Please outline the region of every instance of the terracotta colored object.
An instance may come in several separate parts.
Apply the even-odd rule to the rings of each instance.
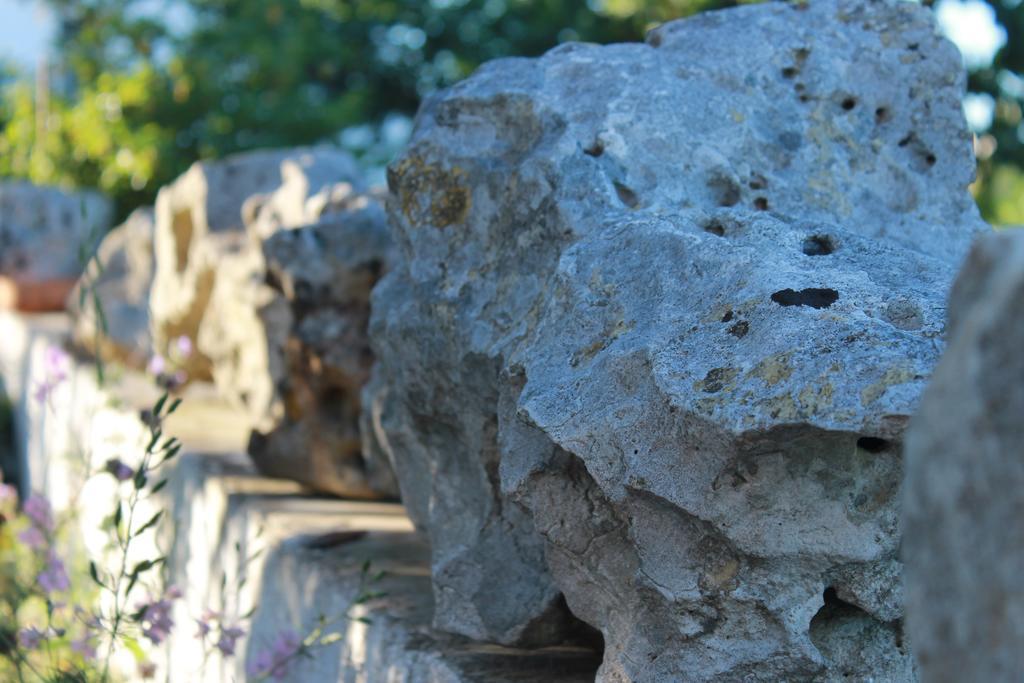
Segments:
[[[64,310],[68,298],[77,281],[74,277],[63,278],[35,279],[20,278],[0,275],[0,309],[15,310],[26,312],[48,312]]]

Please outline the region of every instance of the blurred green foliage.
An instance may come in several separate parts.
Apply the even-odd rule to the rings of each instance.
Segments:
[[[7,482],[15,483],[20,481],[14,431],[14,418],[13,407],[4,390],[3,382],[0,382],[0,483]]]
[[[0,82],[8,83],[0,103],[0,176],[24,177],[40,183],[98,187],[115,198],[119,216],[152,199],[159,186],[172,180],[197,158],[213,158],[245,149],[338,141],[340,130],[368,123],[378,127],[391,114],[412,115],[422,95],[465,77],[484,61],[508,55],[534,56],[568,39],[603,42],[639,40],[653,24],[701,11],[740,4],[751,0],[412,0],[47,0],[61,19],[57,62],[52,69],[46,116],[38,116],[35,85],[0,71]],[[971,72],[970,90],[991,96],[996,114],[981,153],[975,192],[985,217],[996,223],[1024,223],[1024,127],[1021,123],[1024,91],[1024,5],[1018,0],[987,0],[1008,36],[993,62]]]
[[[53,70],[47,117],[36,117],[33,84],[21,82],[8,88],[0,110],[0,175],[26,177],[36,182],[99,187],[116,199],[119,216],[152,199],[157,188],[182,172],[193,161],[251,148],[305,144],[337,138],[338,131],[352,125],[381,122],[389,113],[413,114],[422,95],[463,78],[484,61],[508,55],[537,55],[565,40],[604,42],[638,40],[651,24],[702,10],[738,4],[742,0],[591,0],[587,3],[550,0],[156,0],[47,0],[62,19],[57,48],[59,63]]]
[[[1024,4],[1019,0],[985,0],[993,10],[997,21],[1006,32],[1006,41],[990,64],[973,69],[969,75],[969,91],[991,97],[994,113],[991,127],[983,134],[977,146],[979,159],[978,180],[974,187],[976,197],[985,218],[996,225],[1024,224],[1024,124],[1021,119],[1024,105]]]

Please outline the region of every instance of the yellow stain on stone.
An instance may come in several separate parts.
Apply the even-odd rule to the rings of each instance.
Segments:
[[[795,420],[801,417],[801,411],[792,397],[787,393],[767,399],[762,405],[763,408],[773,420],[780,420],[782,421]]]
[[[710,583],[717,588],[732,590],[736,586],[730,585],[739,572],[740,564],[738,560],[734,558],[730,558],[712,568],[705,576]]]
[[[708,372],[703,379],[694,382],[693,389],[706,393],[717,393],[723,390],[729,390],[733,389],[735,385],[734,381],[741,371],[737,368],[714,368]]]
[[[807,202],[817,206],[826,207],[842,216],[850,216],[854,210],[846,193],[838,190],[850,181],[849,172],[840,164],[835,163],[837,160],[832,150],[837,142],[841,143],[852,149],[857,144],[835,124],[833,113],[828,105],[832,104],[826,100],[817,103],[810,113],[810,125],[807,131],[807,136],[813,144],[813,149],[817,150],[817,167],[831,170],[830,172],[813,176],[808,179],[807,188],[810,191],[803,194]]]
[[[834,388],[832,384],[826,380],[821,383],[816,383],[805,386],[798,395],[799,402],[805,411],[810,414],[823,414],[827,412],[831,409],[833,402]]]
[[[429,164],[420,156],[410,155],[389,170],[389,184],[397,195],[403,215],[414,225],[422,224],[425,217],[435,227],[440,229],[465,220],[471,206],[471,193],[466,181],[467,173],[456,165],[447,170],[438,165]],[[425,197],[429,202],[426,213],[421,210],[420,199]]]
[[[862,389],[860,396],[862,405],[866,406],[880,398],[886,391],[889,387],[909,382],[914,378],[915,373],[905,367],[894,367],[886,370],[878,381]]]
[[[577,351],[572,358],[571,363],[574,367],[582,360],[591,360],[608,346],[616,339],[632,329],[635,325],[635,321],[630,321],[626,322],[623,318],[619,317],[611,324],[606,326],[603,331],[595,341],[583,348]]]
[[[747,377],[755,377],[763,379],[770,387],[786,379],[792,375],[793,369],[789,363],[793,352],[782,352],[784,353],[775,354],[764,359],[755,366],[751,371],[747,373]]]

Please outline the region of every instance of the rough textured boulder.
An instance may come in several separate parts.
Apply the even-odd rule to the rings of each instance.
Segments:
[[[83,265],[80,249],[88,249],[90,240],[95,240],[108,229],[112,215],[111,203],[100,194],[88,191],[68,192],[54,187],[38,186],[25,182],[0,182],[0,273],[15,279],[37,280],[75,278],[81,273]]]
[[[605,680],[676,680],[692,671],[694,680],[753,675],[757,681],[820,676],[912,680],[911,658],[901,648],[898,510],[901,434],[937,358],[945,306],[934,284],[950,281],[951,269],[941,261],[817,222],[802,224],[731,211],[722,237],[704,231],[711,217],[635,218],[584,239],[564,253],[530,341],[507,363],[508,395],[498,412],[502,443],[502,484],[525,502],[547,544],[547,560],[574,613],[605,632]],[[832,252],[808,254],[807,243],[827,239]]]
[[[285,173],[308,167],[319,168],[322,158],[333,156],[339,159],[336,170],[340,175],[335,181],[358,175],[355,165],[349,156],[324,148],[300,148],[242,153],[216,162],[198,162],[172,184],[160,190],[156,203],[156,270],[151,302],[153,316],[152,333],[156,350],[162,353],[174,338],[183,335],[196,340],[220,279],[234,281],[221,287],[226,290],[247,286],[233,284],[244,280],[251,269],[245,264],[259,251],[258,242],[247,232],[243,218],[243,208],[252,211],[246,204],[254,196],[268,194],[281,187],[287,179]],[[193,378],[208,379],[212,373],[210,357],[199,347],[189,360],[187,369]]]
[[[137,367],[145,366],[151,352],[149,301],[154,269],[153,242],[154,221],[152,208],[141,208],[133,212],[123,224],[110,231],[101,242],[96,255],[99,265],[92,261],[68,301],[68,309],[74,319],[73,338],[79,347],[91,353],[99,353],[105,360],[116,360]],[[98,322],[96,299],[105,319],[105,330]]]
[[[497,61],[423,105],[410,147],[389,169],[390,211],[404,262],[374,290],[371,335],[380,362],[371,417],[395,463],[404,501],[431,537],[438,627],[504,643],[555,639],[562,624],[561,591],[575,615],[604,631],[606,646],[602,680],[777,680],[781,677],[914,677],[901,643],[896,495],[901,434],[940,350],[944,290],[973,236],[986,229],[966,191],[974,164],[960,106],[964,77],[956,48],[939,37],[928,11],[907,2],[827,1],[745,7],[664,25],[642,45],[564,45],[541,58]]]
[[[268,363],[246,379],[262,381],[269,389],[248,449],[258,467],[267,474],[295,479],[314,488],[339,495],[364,498],[397,497],[398,491],[388,460],[377,452],[364,452],[360,434],[360,394],[374,362],[367,335],[370,291],[393,258],[384,211],[378,197],[353,193],[312,225],[277,232],[262,245],[272,297],[257,311],[258,333],[268,348]]]
[[[1024,367],[1024,232],[1015,231],[988,237],[975,247],[957,280],[951,297],[949,343],[909,430],[906,442],[905,527],[904,555],[907,566],[907,625],[924,680],[933,681],[1016,681],[1024,670],[1024,596],[1019,587],[1024,561]]]
[[[257,192],[268,192],[280,185],[280,166],[288,151],[272,150],[240,154],[218,161],[196,163],[172,184],[161,189],[155,204],[155,251],[156,267],[150,303],[152,316],[151,328],[155,351],[166,353],[172,341],[179,336],[186,336],[194,341],[204,318],[225,256],[247,250],[248,240],[242,221],[242,206],[246,199]],[[211,375],[210,359],[200,351],[190,356],[187,370],[193,379],[209,379]]]
[[[256,464],[266,474],[294,479],[318,490],[344,496],[366,498],[397,496],[397,487],[386,458],[363,457],[359,430],[360,392],[368,378],[373,359],[366,338],[369,292],[392,258],[384,211],[379,196],[365,192],[353,159],[343,152],[325,149],[291,151],[280,163],[279,185],[268,192],[255,193],[242,203],[240,213],[245,229],[236,229],[236,239],[218,243],[216,275],[196,335],[198,351],[209,361],[212,377],[221,392],[246,410],[255,428],[248,448]]]

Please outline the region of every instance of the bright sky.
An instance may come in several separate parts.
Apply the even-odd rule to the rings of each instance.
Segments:
[[[983,66],[991,61],[995,52],[1005,44],[1007,37],[1004,29],[996,24],[994,12],[989,5],[979,0],[942,0],[936,7],[937,18],[945,33],[959,48],[968,67]]]
[[[55,29],[54,17],[41,0],[0,0],[0,59],[11,59],[23,68],[31,69],[47,54]],[[968,66],[983,65],[991,60],[994,54],[1006,41],[1005,31],[995,24],[993,10],[981,0],[940,0],[936,6],[938,20],[944,32],[960,49]],[[965,102],[965,110],[970,124],[977,130],[986,128],[992,116],[992,99],[974,97]]]
[[[24,68],[33,68],[47,52],[55,30],[55,22],[52,14],[40,0],[0,0],[0,59],[12,60]]]

